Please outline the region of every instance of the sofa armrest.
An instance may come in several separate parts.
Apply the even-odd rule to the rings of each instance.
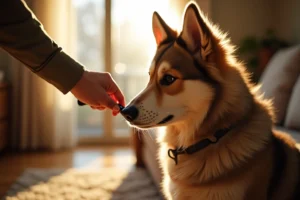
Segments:
[[[286,133],[293,137],[296,141],[298,143],[300,143],[300,131],[291,129],[281,126],[275,126],[275,130],[278,130]]]

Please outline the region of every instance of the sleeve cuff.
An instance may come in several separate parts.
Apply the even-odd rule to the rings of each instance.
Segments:
[[[76,84],[80,79],[84,71],[84,67],[69,56],[68,56],[65,52],[61,51],[57,53],[56,52],[55,56],[39,71],[35,73],[48,82],[53,85],[64,94],[67,94]]]

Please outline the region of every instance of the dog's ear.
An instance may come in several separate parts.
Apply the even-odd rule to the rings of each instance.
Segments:
[[[193,3],[190,3],[186,8],[183,23],[183,28],[182,30],[181,37],[185,43],[187,48],[191,53],[195,54],[199,52],[201,56],[202,60],[206,61],[211,60],[209,56],[213,53],[211,37],[211,33],[205,22],[200,15],[198,7]]]
[[[169,27],[157,12],[155,12],[153,13],[152,22],[152,27],[157,46],[159,46],[163,43],[166,43],[176,39],[176,32]]]

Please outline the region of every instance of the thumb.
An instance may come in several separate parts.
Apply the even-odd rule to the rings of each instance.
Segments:
[[[111,97],[107,95],[107,97],[105,101],[104,106],[105,106],[110,109],[114,111],[115,112],[119,112],[120,109],[118,105]]]

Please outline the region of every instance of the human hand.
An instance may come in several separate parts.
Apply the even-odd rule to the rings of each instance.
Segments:
[[[75,85],[71,91],[74,96],[80,101],[90,106],[94,109],[103,110],[107,108],[111,109],[114,116],[118,114],[120,111],[118,104],[125,106],[124,96],[119,88],[109,73],[105,73],[93,72],[85,71],[82,76],[78,83]]]

